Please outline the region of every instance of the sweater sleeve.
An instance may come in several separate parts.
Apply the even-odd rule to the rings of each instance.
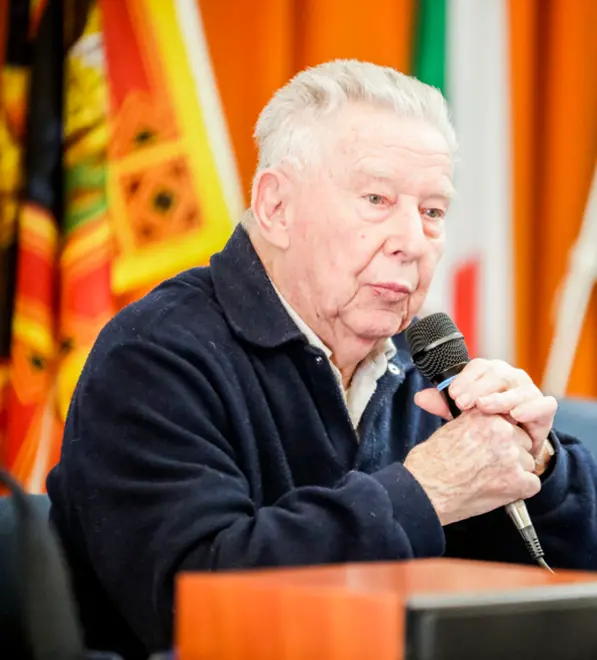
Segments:
[[[561,433],[552,433],[551,439],[556,451],[547,475],[544,479],[541,491],[526,503],[545,554],[545,559],[552,568],[564,568],[588,570],[597,570],[597,466],[589,451],[577,440]],[[533,563],[513,524],[502,508],[489,514],[446,527],[447,555],[465,558],[524,563]]]
[[[149,649],[165,648],[171,641],[173,577],[179,570],[210,570],[405,558],[442,555],[444,547],[444,532],[429,500],[417,481],[398,463],[371,475],[352,471],[333,487],[306,486],[290,491],[269,506],[257,506],[257,498],[243,472],[235,443],[231,441],[226,406],[209,369],[197,366],[200,359],[138,338],[117,343],[90,359],[74,397],[67,426],[59,472],[83,537],[85,550],[100,581],[133,630]]]

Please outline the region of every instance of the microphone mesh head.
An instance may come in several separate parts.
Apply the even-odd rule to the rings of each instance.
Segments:
[[[407,329],[405,334],[407,343],[415,364],[424,376],[433,381],[436,377],[457,365],[470,360],[466,344],[461,335],[438,345],[425,352],[424,349],[441,339],[460,332],[450,317],[444,313],[435,313],[416,322]]]

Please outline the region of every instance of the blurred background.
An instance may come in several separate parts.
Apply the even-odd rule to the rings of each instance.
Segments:
[[[454,316],[474,354],[507,359],[524,369],[552,395],[597,398],[597,187],[594,182],[597,154],[597,4],[596,0],[179,0],[0,0],[0,459],[30,491],[43,491],[45,476],[58,457],[64,417],[81,368],[100,328],[121,308],[164,279],[184,269],[205,264],[224,244],[248,201],[256,154],[251,135],[259,112],[275,90],[302,68],[335,58],[356,58],[394,67],[440,88],[449,101],[460,144],[454,182],[459,194],[448,217],[448,247],[425,311],[446,310]]]

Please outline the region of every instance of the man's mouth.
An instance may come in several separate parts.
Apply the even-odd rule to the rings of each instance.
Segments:
[[[403,300],[409,296],[415,288],[405,283],[387,282],[373,283],[371,287],[376,294],[385,300],[390,301],[390,302]]]

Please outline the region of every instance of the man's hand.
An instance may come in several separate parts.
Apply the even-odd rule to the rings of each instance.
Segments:
[[[449,388],[450,394],[460,409],[464,411],[476,408],[484,413],[498,415],[507,415],[527,432],[533,442],[531,452],[535,458],[543,457],[545,450],[545,443],[552,426],[557,407],[557,401],[552,396],[544,396],[525,372],[499,360],[474,359],[454,379]],[[446,419],[452,419],[442,395],[435,389],[428,389],[420,392],[415,396],[415,403],[428,412],[438,415]]]
[[[404,465],[420,483],[431,501],[443,525],[486,513],[520,499],[525,499],[538,493],[541,486],[539,478],[534,474],[535,462],[532,452],[533,444],[530,437],[520,428],[514,426],[500,416],[485,414],[476,408],[465,413],[441,428],[426,441],[412,449],[406,458]]]

